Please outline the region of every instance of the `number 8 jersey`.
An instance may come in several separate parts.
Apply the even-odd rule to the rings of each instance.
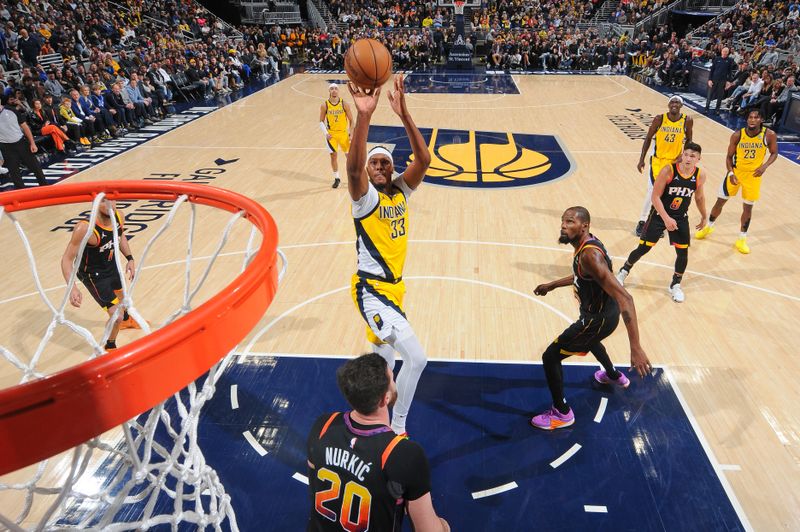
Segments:
[[[687,212],[690,205],[697,186],[697,181],[700,170],[699,166],[695,168],[694,172],[690,175],[686,176],[682,175],[677,164],[673,164],[672,169],[673,177],[666,185],[660,198],[669,216],[676,220],[683,218],[688,216]]]
[[[401,531],[407,501],[419,499],[430,491],[430,474],[428,461],[421,447],[408,439],[407,435],[397,435],[386,425],[361,425],[351,420],[349,411],[343,414],[339,412],[322,416],[314,423],[308,439],[308,460],[314,467],[308,467],[311,507],[307,531],[390,532]]]

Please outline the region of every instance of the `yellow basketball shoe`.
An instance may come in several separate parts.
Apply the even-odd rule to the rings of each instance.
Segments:
[[[743,254],[748,254],[750,253],[750,249],[746,242],[746,238],[743,237],[738,239],[737,240],[734,245],[734,246],[737,250],[738,251]]]
[[[704,239],[712,233],[713,233],[715,229],[713,226],[707,225],[695,233],[695,238],[698,239]]]

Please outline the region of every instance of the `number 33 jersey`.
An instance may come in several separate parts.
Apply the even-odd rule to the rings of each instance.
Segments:
[[[355,222],[358,272],[394,283],[402,277],[407,248],[408,215],[407,200],[413,192],[400,175],[393,179],[392,195],[379,191],[369,182],[367,193],[361,198],[352,202],[352,214]]]

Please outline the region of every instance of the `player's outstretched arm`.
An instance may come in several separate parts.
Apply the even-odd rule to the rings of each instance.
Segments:
[[[738,180],[733,169],[734,167],[734,162],[733,160],[736,153],[736,148],[739,142],[741,135],[741,130],[732,133],[726,155],[726,162],[727,176],[731,176],[731,182],[734,186],[738,184]]]
[[[691,116],[687,116],[685,120],[685,137],[684,144],[688,143],[692,141],[693,129],[693,119]]]
[[[368,178],[366,172],[366,145],[371,117],[377,106],[381,90],[378,88],[369,92],[357,87],[350,82],[348,88],[353,98],[357,115],[349,152],[347,158],[348,189],[353,200],[360,200],[368,192]]]
[[[415,532],[450,532],[449,524],[442,518],[438,517],[433,507],[430,492],[417,499],[408,502],[408,512],[413,524],[413,528]]]
[[[645,163],[645,158],[654,136],[663,122],[663,115],[657,115],[653,120],[649,128],[644,141],[643,144],[639,161],[637,167],[638,171],[642,173]]]
[[[778,154],[777,137],[775,132],[769,129],[766,132],[765,138],[770,155],[766,161],[754,171],[754,176],[761,176],[768,167],[777,160]]]
[[[323,102],[320,109],[319,118],[319,125],[320,129],[327,140],[331,140],[331,136],[328,130],[325,121],[327,111],[327,107],[325,102]]]
[[[707,177],[705,170],[701,169],[699,170],[697,184],[695,194],[695,204],[701,216],[701,221],[696,227],[697,230],[701,229],[706,225],[707,217],[705,194],[705,184]]]
[[[79,251],[81,242],[85,236],[88,229],[88,223],[78,223],[73,230],[70,240],[61,259],[61,267],[62,275],[67,283],[72,275],[74,265]],[[71,304],[76,307],[80,307],[82,296],[76,284],[74,284],[69,299]],[[89,244],[92,244],[91,238]]]
[[[642,378],[652,371],[652,366],[640,343],[637,317],[633,298],[616,279],[607,265],[605,258],[597,249],[587,249],[581,254],[580,261],[581,270],[587,272],[603,289],[609,295],[614,298],[620,308],[620,312],[628,334],[631,352],[631,371],[636,370]]]
[[[404,181],[412,190],[417,188],[424,178],[431,161],[431,155],[422,135],[411,117],[406,104],[404,90],[404,83],[402,75],[396,75],[394,79],[394,92],[389,92],[388,96],[392,109],[401,119],[410,142],[414,158],[403,174]]]
[[[125,269],[129,280],[133,279],[135,272],[135,263],[128,239],[123,233],[119,239],[119,248],[126,260],[126,264]]]
[[[348,132],[351,138],[353,134],[354,122],[352,112],[348,103],[343,101],[343,107],[348,124]]]
[[[534,295],[544,296],[555,288],[564,287],[572,285],[574,280],[572,275],[565,277],[549,283],[545,283],[537,286],[534,290]]]

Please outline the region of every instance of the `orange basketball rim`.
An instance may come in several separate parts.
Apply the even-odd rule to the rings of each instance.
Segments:
[[[125,346],[71,368],[37,380],[0,390],[0,475],[25,467],[80,444],[150,409],[198,378],[240,342],[259,321],[275,296],[278,284],[277,250],[278,234],[275,222],[266,210],[255,201],[236,193],[206,185],[145,181],[111,181],[59,185],[0,193],[0,205],[7,213],[55,205],[90,202],[102,191],[109,200],[155,199],[173,202],[185,194],[190,202],[236,213],[240,211],[262,233],[262,243],[246,269],[219,293],[179,319]]]

